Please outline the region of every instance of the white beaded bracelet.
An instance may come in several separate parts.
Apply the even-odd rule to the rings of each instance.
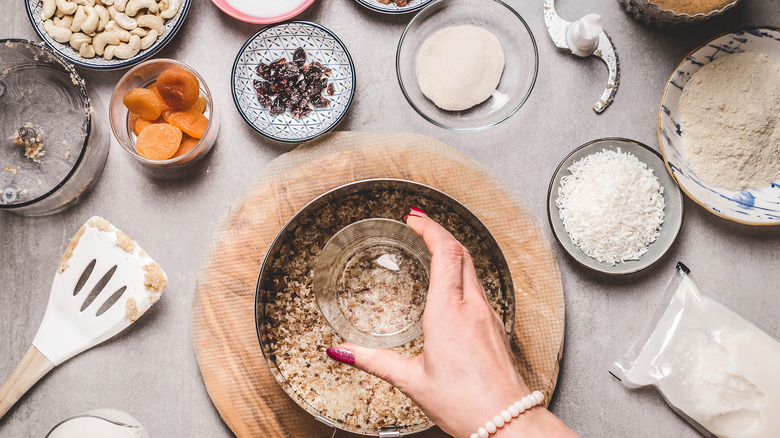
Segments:
[[[541,392],[537,390],[511,405],[505,410],[486,423],[484,427],[480,427],[477,432],[470,435],[470,438],[487,438],[505,425],[524,412],[542,403],[544,396]]]

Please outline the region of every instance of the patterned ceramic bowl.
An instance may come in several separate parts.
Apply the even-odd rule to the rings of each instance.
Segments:
[[[129,59],[115,59],[107,60],[100,56],[95,56],[91,58],[83,58],[70,44],[57,42],[47,32],[44,28],[44,21],[42,17],[42,0],[24,0],[28,17],[35,31],[46,44],[74,65],[90,69],[103,70],[121,69],[135,65],[152,56],[170,42],[183,23],[191,4],[191,0],[177,0],[179,4],[178,12],[171,18],[164,21],[164,31],[151,46]]]
[[[689,54],[677,68],[667,83],[661,102],[658,119],[658,138],[667,168],[684,192],[694,201],[713,213],[729,220],[750,225],[773,225],[780,224],[780,180],[764,188],[738,191],[709,186],[701,181],[691,168],[684,155],[680,125],[679,102],[683,89],[693,74],[705,65],[728,54],[747,51],[766,54],[780,61],[780,28],[750,28],[718,36],[707,42]]]
[[[378,0],[356,0],[358,3],[367,8],[379,12],[389,14],[403,14],[419,10],[433,0],[408,0],[407,6],[398,7],[394,0],[391,0],[388,4],[384,4]]]
[[[232,74],[232,91],[235,104],[240,114],[249,125],[259,133],[275,141],[291,143],[299,143],[313,139],[332,130],[345,116],[353,100],[355,87],[355,68],[351,57],[346,47],[335,34],[323,26],[312,22],[294,21],[264,28],[249,39],[239,51],[234,63]],[[268,64],[280,58],[293,59],[293,54],[299,46],[306,51],[307,63],[317,61],[332,70],[329,81],[334,87],[334,95],[322,94],[332,102],[327,107],[318,109],[299,119],[287,112],[274,116],[260,104],[253,82],[261,79],[256,70],[260,62]]]
[[[682,25],[696,23],[722,14],[736,5],[741,0],[725,0],[717,7],[709,11],[696,13],[676,12],[671,10],[665,9],[653,1],[647,0],[618,0],[630,15],[642,23],[657,26]]]

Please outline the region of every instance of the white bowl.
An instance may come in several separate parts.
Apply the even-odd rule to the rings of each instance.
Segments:
[[[715,37],[690,53],[677,68],[667,83],[660,105],[658,120],[658,133],[659,143],[667,168],[682,190],[694,201],[716,215],[735,222],[752,225],[780,225],[780,180],[763,188],[736,191],[710,186],[700,180],[690,166],[684,154],[680,124],[679,101],[685,86],[692,76],[705,65],[728,54],[746,51],[768,55],[780,61],[780,28],[772,27],[744,29]]]

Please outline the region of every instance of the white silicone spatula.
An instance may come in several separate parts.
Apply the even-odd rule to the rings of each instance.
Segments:
[[[159,299],[167,283],[167,277],[156,262],[149,257],[135,242],[104,219],[99,217],[92,217],[75,234],[62,258],[54,278],[46,311],[43,320],[30,348],[14,372],[0,390],[0,418],[39,380],[54,367],[82,352],[114,336],[129,326]]]

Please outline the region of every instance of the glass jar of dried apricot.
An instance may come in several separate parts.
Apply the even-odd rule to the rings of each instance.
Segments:
[[[210,92],[203,78],[189,66],[171,59],[158,59],[142,63],[131,69],[121,78],[112,95],[109,111],[112,131],[123,148],[139,161],[152,167],[170,167],[194,162],[206,155],[215,142],[219,128],[218,114],[215,110]]]

